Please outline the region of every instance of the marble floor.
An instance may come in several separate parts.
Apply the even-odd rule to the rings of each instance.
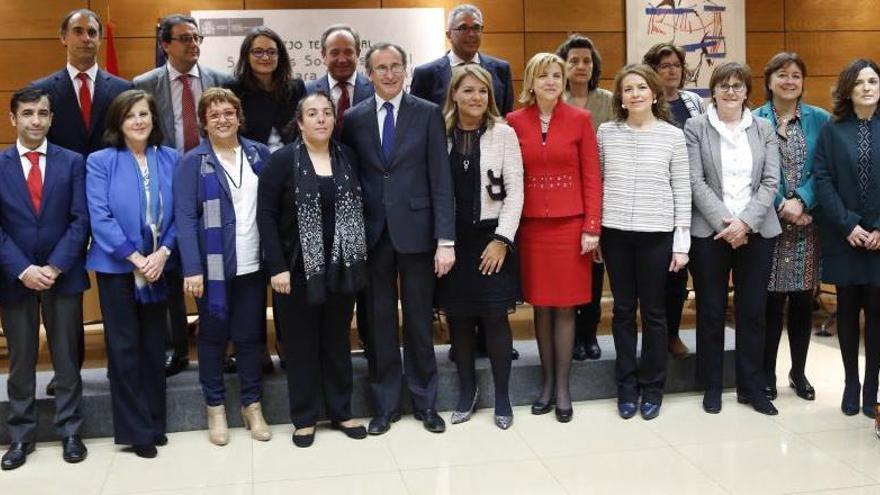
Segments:
[[[68,493],[76,495],[109,494],[197,495],[342,494],[350,495],[443,494],[693,494],[780,494],[787,493],[880,494],[880,441],[873,435],[873,422],[862,416],[846,417],[839,411],[842,373],[835,338],[813,337],[807,373],[817,390],[816,402],[802,401],[780,379],[779,416],[765,417],[736,402],[734,394],[725,394],[722,414],[709,416],[702,411],[700,395],[667,395],[659,419],[648,422],[637,417],[626,422],[617,416],[613,399],[576,403],[573,422],[559,425],[552,415],[532,416],[527,407],[516,408],[514,428],[506,432],[493,427],[491,410],[480,410],[468,424],[449,425],[445,435],[428,434],[409,415],[394,425],[389,434],[360,441],[347,440],[341,433],[320,427],[313,447],[301,450],[291,445],[291,425],[273,426],[274,439],[266,443],[252,441],[245,430],[233,430],[230,444],[223,448],[210,445],[205,432],[174,433],[157,458],[148,461],[122,451],[108,439],[89,439],[90,458],[78,466],[63,463],[58,443],[40,444],[25,466],[13,472],[0,472],[0,494],[35,495]],[[784,342],[780,350],[779,377],[787,376],[788,349]]]

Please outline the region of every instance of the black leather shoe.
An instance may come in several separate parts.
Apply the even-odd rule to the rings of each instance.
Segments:
[[[56,380],[54,376],[53,377],[47,385],[46,388],[46,394],[49,396],[54,397],[56,394]]]
[[[573,408],[569,407],[568,409],[564,409],[557,407],[555,411],[556,420],[561,423],[567,423],[571,421],[573,416]]]
[[[366,428],[360,425],[353,427],[347,427],[340,423],[331,420],[331,428],[343,432],[348,438],[355,439],[365,439],[368,434]]]
[[[876,418],[875,406],[875,402],[866,402],[862,407],[862,413],[867,417],[872,419]]]
[[[597,341],[594,339],[592,342],[586,345],[587,358],[591,360],[597,360],[601,358],[602,353]]]
[[[189,358],[186,356],[176,356],[172,354],[166,357],[165,366],[165,376],[168,377],[178,374],[189,367]]]
[[[790,374],[789,376],[789,386],[795,390],[797,396],[810,401],[815,400],[815,390],[807,379],[803,377],[796,381]]]
[[[702,405],[705,412],[711,414],[717,414],[721,412],[722,406],[721,395],[720,391],[706,391],[703,398]]]
[[[19,442],[15,442],[10,445],[9,448],[0,461],[0,467],[3,470],[13,470],[18,468],[25,464],[27,455],[33,453],[35,449],[35,443]]]
[[[223,374],[233,374],[237,373],[237,362],[235,356],[231,355],[232,356],[227,356],[224,362],[223,369]]]
[[[617,405],[619,416],[623,419],[629,419],[635,416],[637,409],[637,405],[633,402],[619,402]]]
[[[852,416],[858,414],[860,407],[860,401],[859,394],[862,386],[858,384],[854,386],[846,386],[842,398],[841,405],[841,409],[844,414],[848,416]]]
[[[587,358],[587,352],[586,347],[583,343],[579,342],[575,344],[573,351],[572,359],[576,361],[585,361]]]
[[[443,433],[446,428],[444,420],[438,415],[436,410],[432,409],[426,409],[426,410],[414,412],[414,418],[422,422],[425,429],[430,432],[435,433]]]
[[[376,416],[370,421],[367,430],[368,434],[373,435],[380,435],[386,433],[390,428],[392,423],[398,421],[400,418],[400,412],[395,412],[388,416]]]
[[[752,406],[754,410],[762,414],[772,416],[778,415],[778,411],[771,401],[765,399],[752,402]]]
[[[88,454],[88,450],[77,434],[72,436],[66,437],[62,440],[63,456],[64,461],[70,463],[78,463],[86,459]]]
[[[518,350],[517,349],[512,347],[511,350],[511,360],[517,360],[520,358],[520,354]]]
[[[553,399],[547,402],[541,402],[540,399],[534,402],[531,406],[531,413],[534,415],[541,415],[549,413],[553,407]]]
[[[138,457],[145,458],[154,458],[157,456],[158,452],[155,446],[156,445],[149,444],[145,445],[133,445],[132,450]]]
[[[154,444],[157,446],[166,446],[168,443],[168,438],[167,436],[163,434],[164,435],[159,435],[154,437]]]
[[[660,408],[660,404],[649,402],[642,402],[639,409],[642,417],[645,420],[651,420],[656,418],[659,414]]]
[[[309,447],[313,444],[315,436],[315,432],[316,428],[313,427],[312,433],[308,434],[304,434],[298,435],[294,432],[292,436],[292,441],[294,445],[300,448],[305,448]]]
[[[768,385],[762,388],[762,392],[765,397],[769,400],[776,400],[778,396],[778,391],[775,385]]]

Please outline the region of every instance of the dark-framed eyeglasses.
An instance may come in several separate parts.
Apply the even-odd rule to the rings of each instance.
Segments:
[[[204,37],[198,34],[184,34],[186,35],[181,35],[177,37],[172,37],[169,39],[178,41],[183,44],[187,44],[191,43],[200,44],[204,39]]]
[[[475,34],[480,34],[483,30],[483,26],[478,24],[474,25],[463,25],[465,24],[455,27],[450,29],[459,34],[466,34],[467,32],[471,32]]]
[[[266,57],[272,59],[277,58],[279,53],[277,49],[253,48],[249,50],[250,55],[256,58],[261,58]]]

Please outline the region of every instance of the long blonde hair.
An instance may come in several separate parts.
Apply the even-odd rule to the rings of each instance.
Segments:
[[[492,127],[501,117],[495,100],[492,76],[488,71],[476,64],[467,64],[453,68],[452,75],[443,108],[443,112],[447,134],[450,135],[457,125],[459,120],[458,115],[458,109],[454,99],[454,95],[461,85],[465,77],[470,76],[486,86],[488,90],[488,103],[486,111],[484,115],[484,122],[487,127]]]

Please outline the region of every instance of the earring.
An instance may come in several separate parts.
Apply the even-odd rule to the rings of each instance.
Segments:
[[[621,108],[623,109],[627,109],[626,108],[625,104],[621,104]]]
[[[653,104],[657,104],[658,100],[656,98],[653,100]]]
[[[534,94],[535,93],[533,89],[529,89],[529,93],[532,94]]]

